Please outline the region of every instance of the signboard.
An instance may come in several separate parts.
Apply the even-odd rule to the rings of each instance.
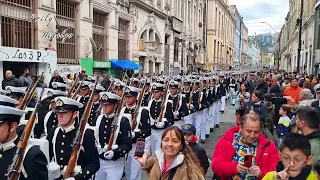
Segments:
[[[56,51],[37,50],[33,49],[16,48],[12,47],[8,47],[0,46],[0,61],[21,62],[39,63],[38,66],[37,74],[41,75],[43,71],[44,72],[45,82],[48,84],[53,74],[54,70],[58,69],[57,68],[57,56]]]
[[[93,61],[93,68],[111,68],[111,62],[105,62],[97,61]]]
[[[58,66],[58,70],[61,76],[65,76],[69,74],[74,75],[72,74],[79,73],[81,70],[81,66],[79,65],[71,65],[63,64],[59,64]]]

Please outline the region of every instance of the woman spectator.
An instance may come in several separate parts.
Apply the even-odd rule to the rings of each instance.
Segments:
[[[235,122],[239,125],[240,124],[240,120],[244,113],[244,104],[250,101],[250,94],[248,89],[246,85],[246,83],[242,83],[240,87],[240,89],[237,93],[235,108],[236,107],[237,122]]]
[[[262,92],[262,94],[264,94],[268,92],[268,86],[267,82],[263,79],[262,78],[258,80],[256,90],[258,90]]]
[[[171,126],[164,131],[162,135],[161,149],[156,151],[154,156],[148,158],[146,151],[141,158],[136,156],[136,158],[141,164],[143,169],[147,172],[150,180],[165,180],[169,179],[176,180],[204,180],[203,172],[198,162],[198,159],[194,155],[191,150],[186,143],[184,137],[183,132],[177,127]]]
[[[262,123],[258,116],[252,114],[248,114],[244,116],[240,126],[237,126],[230,129],[217,141],[216,147],[213,153],[212,162],[212,169],[215,175],[219,176],[220,180],[239,179],[255,179],[260,180],[268,172],[276,170],[276,165],[280,159],[278,151],[276,145],[270,140],[265,137],[261,131]],[[244,155],[253,155],[252,166],[248,168],[244,166]]]
[[[266,104],[265,106],[262,102],[263,98],[263,95],[261,91],[257,90],[253,92],[251,96],[251,100],[249,102],[245,103],[244,108],[244,115],[249,114],[247,113],[254,114],[255,114],[259,116],[260,120],[264,122],[266,117],[267,109]]]

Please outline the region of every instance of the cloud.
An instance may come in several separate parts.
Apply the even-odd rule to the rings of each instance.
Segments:
[[[245,0],[245,4],[243,0],[229,0],[229,5],[236,5],[241,15],[244,19],[244,22],[248,29],[250,35],[254,35],[255,33],[260,34],[268,33],[270,32],[274,33],[274,30],[267,25],[259,22],[268,22],[278,33],[281,29],[281,28],[285,21],[285,18],[289,9],[289,0]]]

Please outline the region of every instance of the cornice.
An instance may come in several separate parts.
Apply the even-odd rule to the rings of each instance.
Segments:
[[[92,3],[93,9],[95,9],[105,13],[109,13],[113,11],[115,9],[107,4],[101,3],[95,0],[93,0]]]
[[[168,16],[168,14],[163,11],[165,10],[160,10],[159,8],[155,7],[146,1],[142,0],[129,0],[129,4],[130,3],[134,4],[142,9],[146,10],[148,12],[152,12],[157,16],[163,19],[167,18]]]

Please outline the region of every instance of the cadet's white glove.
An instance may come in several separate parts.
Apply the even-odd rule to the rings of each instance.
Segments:
[[[190,110],[193,110],[194,108],[193,104],[190,104]]]
[[[142,130],[138,129],[134,129],[135,134],[136,132],[140,132]]]
[[[135,138],[135,132],[131,132],[132,138],[132,139]]]
[[[75,178],[73,177],[71,177],[66,179],[64,180],[75,180]]]
[[[110,160],[113,158],[114,154],[115,153],[111,150],[109,151],[108,151],[105,153],[104,154],[105,159]]]
[[[156,122],[156,127],[159,128],[163,128],[165,125],[166,124],[162,121],[157,123]]]
[[[200,104],[199,107],[200,110],[202,108],[202,104]]]
[[[179,117],[179,112],[178,111],[174,111],[173,114],[175,119],[178,119]]]
[[[111,146],[112,151],[113,150],[118,148],[118,146],[119,145],[115,144]]]

